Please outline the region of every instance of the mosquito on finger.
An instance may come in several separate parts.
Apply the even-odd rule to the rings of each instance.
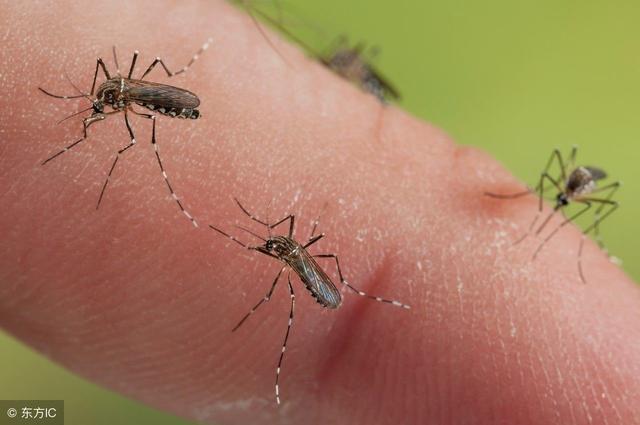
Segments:
[[[102,121],[112,114],[123,113],[126,127],[130,137],[130,143],[118,151],[108,172],[97,202],[96,209],[99,208],[111,177],[121,155],[136,144],[136,139],[129,121],[129,113],[152,120],[152,143],[160,170],[171,195],[184,215],[197,227],[197,223],[193,216],[187,211],[173,189],[160,157],[156,136],[156,115],[136,111],[133,106],[138,106],[171,118],[197,119],[201,116],[198,108],[200,101],[196,94],[178,87],[146,81],[145,77],[152,71],[157,64],[161,65],[169,78],[186,72],[189,68],[210,45],[211,38],[193,56],[187,65],[176,72],[170,71],[161,58],[157,57],[146,70],[139,79],[134,79],[133,74],[139,52],[135,50],[128,74],[124,78],[120,73],[115,47],[113,49],[114,61],[117,69],[116,76],[110,75],[102,58],[97,59],[90,93],[84,93],[69,80],[78,95],[64,96],[53,94],[39,87],[40,91],[49,96],[60,99],[69,99],[84,98],[92,102],[90,107],[64,119],[69,118],[84,112],[91,111],[91,114],[83,119],[83,136],[44,161],[43,166],[82,142],[88,138],[87,130],[93,123]],[[95,89],[99,70],[102,70],[106,80]],[[105,111],[105,107],[109,107],[111,111]]]
[[[539,199],[538,210],[526,233],[514,243],[519,243],[533,232],[539,236],[552,218],[558,211],[562,212],[564,219],[555,229],[548,234],[538,246],[533,255],[534,260],[545,244],[563,227],[589,211],[595,206],[593,222],[584,229],[578,251],[578,269],[581,281],[586,284],[582,264],[582,255],[584,242],[586,235],[593,231],[597,242],[601,249],[606,250],[600,238],[600,224],[618,208],[619,203],[611,199],[622,184],[617,181],[598,187],[599,182],[607,177],[607,173],[596,166],[576,166],[577,147],[573,146],[566,162],[558,148],[553,151],[540,177],[538,184],[534,189],[510,194],[501,194],[485,192],[487,196],[500,199],[514,199],[536,192]],[[544,219],[537,229],[535,227],[541,217],[543,210],[544,193],[550,188],[554,188],[558,191],[553,200],[553,209]],[[582,208],[573,214],[567,217],[563,211],[571,204],[581,204]],[[555,162],[559,169],[559,176],[555,177],[550,174],[551,167]],[[593,196],[599,193],[603,196]]]
[[[275,387],[276,403],[280,405],[279,377],[293,319],[295,303],[295,296],[291,279],[291,272],[297,275],[311,295],[322,307],[333,309],[339,308],[342,302],[342,295],[324,269],[316,262],[317,258],[334,259],[340,282],[355,293],[363,297],[407,309],[411,307],[400,302],[370,295],[356,288],[345,280],[337,255],[333,254],[310,254],[307,249],[324,237],[323,233],[315,235],[320,217],[315,220],[310,237],[303,245],[294,238],[295,215],[289,215],[272,224],[258,218],[249,212],[236,198],[235,201],[238,206],[250,219],[266,227],[268,234],[265,238],[245,228],[238,226],[242,230],[261,240],[263,244],[254,246],[248,245],[242,242],[235,237],[211,225],[210,228],[235,242],[244,248],[255,251],[285,263],[276,276],[269,290],[239,322],[232,331],[236,330],[264,303],[270,300],[281,275],[286,271],[291,303],[288,324],[276,370]],[[289,222],[288,235],[273,235],[272,230],[285,222]]]
[[[386,104],[391,100],[396,101],[401,100],[401,95],[391,82],[378,71],[373,64],[373,58],[379,54],[380,49],[376,47],[367,48],[366,44],[362,42],[352,45],[346,36],[339,36],[325,53],[319,53],[308,44],[288,30],[283,23],[283,10],[279,1],[273,0],[279,17],[275,18],[254,6],[255,0],[235,0],[247,11],[258,30],[266,41],[285,63],[290,64],[277,48],[256,17],[259,16],[299,45],[309,54],[330,70],[370,94],[374,95],[381,103]]]

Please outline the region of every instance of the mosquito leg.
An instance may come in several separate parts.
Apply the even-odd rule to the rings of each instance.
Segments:
[[[290,293],[291,305],[289,319],[287,329],[281,351],[276,371],[275,390],[276,400],[277,404],[280,404],[279,383],[279,377],[288,339],[293,322],[295,303],[295,296],[291,282],[290,275],[289,273],[288,278],[288,285]]]
[[[558,190],[562,190],[558,182],[545,171],[541,176],[537,187],[539,199],[538,210],[527,231],[524,235],[514,242],[514,245],[517,245],[529,236],[533,230],[541,215],[543,210],[543,200],[544,202],[543,194],[546,189],[545,186],[545,180],[549,180]],[[555,213],[558,209],[554,209],[554,210],[545,220],[543,224],[537,233],[539,233],[542,229]]]
[[[556,147],[553,151],[551,156],[548,161],[547,165],[546,165],[544,173],[548,173],[553,162],[554,157],[557,160],[561,173],[561,182],[565,182],[567,177],[566,168],[565,162],[564,162],[560,151]]]
[[[261,24],[256,17],[251,9],[246,5],[245,6],[248,14],[261,35],[267,43],[271,48],[280,58],[287,66],[292,66],[290,63],[284,56],[277,48],[274,43],[264,30]],[[260,13],[262,17],[265,14]],[[276,25],[279,27],[282,25]]]
[[[604,199],[604,200],[609,201],[621,186],[621,182],[615,182],[596,189],[592,193],[592,194],[600,192],[610,191]],[[594,228],[594,233],[596,241],[602,250],[607,251],[602,241],[599,231],[599,227],[597,224]],[[596,209],[594,217],[594,222],[598,222],[598,220],[603,209],[610,204],[602,202],[600,206]]]
[[[241,246],[245,248],[248,248],[247,245],[240,241],[234,236],[230,235],[223,231],[217,228],[212,225],[209,225],[210,228],[218,232],[219,233],[235,242]]]
[[[87,130],[89,126],[93,123],[97,121],[103,120],[106,118],[106,114],[100,114],[98,115],[93,115],[84,119],[83,122],[83,137],[69,145],[57,153],[43,161],[41,165],[45,165],[45,164],[66,152],[83,141],[87,139],[88,135],[87,134]]]
[[[102,69],[107,79],[107,80],[111,78],[102,59],[98,57],[97,61],[91,90],[90,95],[93,95],[94,93],[97,77],[99,67]]]
[[[606,218],[614,212],[618,208],[619,204],[615,201],[611,201],[607,198],[603,199],[594,199],[589,199],[589,202],[600,202],[601,204],[596,213],[597,215],[604,207],[608,206],[610,207],[605,214],[601,216],[597,216],[592,224],[584,230],[580,243],[578,253],[578,268],[581,280],[585,284],[586,280],[584,276],[582,265],[582,255],[584,243],[587,234],[592,230],[599,231],[599,224]]]
[[[586,201],[579,201],[584,203],[585,207],[576,213],[572,216],[566,219],[551,232],[543,241],[538,247],[533,255],[533,259],[535,259],[540,251],[544,245],[546,243],[563,227],[571,222],[580,216],[591,208],[592,204],[591,202],[584,200]]]
[[[101,203],[105,192],[113,172],[119,159],[121,154],[136,144],[135,136],[129,122],[128,117],[126,109],[124,113],[125,123],[130,136],[130,143],[126,146],[118,151],[113,163],[109,171],[100,193],[100,195],[95,209],[99,209]]]
[[[252,220],[269,228],[270,224],[266,222],[259,219],[251,213],[242,205],[238,199],[234,197],[234,200],[242,211]]]
[[[303,246],[303,248],[307,248],[325,236],[324,233],[322,234],[317,235],[314,237],[310,238],[308,242]]]
[[[139,80],[143,80],[148,73],[159,63],[160,63],[169,77],[170,77],[186,72],[189,68],[209,46],[213,39],[209,38],[202,46],[192,57],[188,64],[178,71],[177,72],[173,72],[169,70],[160,57],[157,57],[147,69]]]
[[[309,238],[309,241],[313,239],[314,236],[318,226],[320,218],[324,212],[325,212],[328,205],[329,204],[325,203],[321,211],[318,215],[314,221],[311,234]]]
[[[287,266],[281,268],[273,282],[271,287],[267,294],[244,316],[232,330],[232,332],[236,331],[262,304],[270,300],[276,286],[282,273],[283,273]]]
[[[128,76],[127,78],[130,79],[132,78],[132,74],[135,67],[136,62],[139,54],[139,51],[135,49],[129,71]]]
[[[270,230],[278,226],[288,220],[290,220],[289,231],[289,237],[293,237],[294,224],[295,220],[295,216],[290,214],[273,224],[270,224],[266,222],[261,220],[248,211],[240,202],[237,198],[233,198],[241,210],[252,220],[267,227]]]
[[[582,255],[584,244],[586,238],[586,234],[583,233],[583,234],[580,241],[578,253],[578,257],[577,262],[579,275],[581,280],[583,284],[586,284],[586,279],[583,272],[582,261]]]
[[[573,168],[575,167],[575,164],[577,155],[577,151],[578,147],[575,145],[573,145],[569,155],[569,158],[567,164],[568,167]]]
[[[537,189],[533,189],[529,188],[529,189],[525,191],[508,194],[501,194],[490,192],[484,192],[484,195],[487,196],[498,199],[513,199],[528,195],[535,191],[537,191]]]
[[[155,155],[163,177],[171,195],[173,199],[176,203],[184,215],[190,220],[194,227],[198,227],[197,221],[195,219],[184,207],[173,189],[172,185],[171,185],[167,174],[165,170],[159,153],[158,146],[156,139],[156,118],[153,114],[148,116],[152,121],[152,137],[151,142],[154,148]],[[146,116],[143,114],[139,114],[137,115]]]
[[[114,44],[112,47],[112,51],[115,67],[116,65],[116,74],[119,76],[121,76],[120,71],[120,69],[117,57],[116,51],[116,47]]]
[[[538,185],[534,189],[529,188],[525,191],[508,194],[500,194],[489,192],[484,192],[484,195],[494,198],[501,199],[512,199],[521,197],[532,193],[533,192],[538,192],[541,198],[544,192],[548,187],[541,190],[542,184],[542,178],[541,178]],[[559,166],[561,170],[561,181],[565,181],[566,177],[563,160],[561,154],[558,149],[554,149],[546,164],[541,176],[549,173],[549,169],[553,163],[554,159],[557,159]],[[554,183],[555,187],[559,184]],[[555,182],[557,180],[550,179]]]
[[[335,260],[338,272],[339,277],[342,284],[346,285],[352,291],[359,295],[379,302],[388,303],[401,308],[410,309],[410,306],[401,303],[397,301],[391,300],[386,299],[368,294],[356,288],[347,282],[344,278],[342,273],[337,255],[333,254],[320,254],[318,255],[313,255],[314,258],[332,258]]]

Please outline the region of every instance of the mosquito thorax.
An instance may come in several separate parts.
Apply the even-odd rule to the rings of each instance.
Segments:
[[[589,169],[581,166],[576,168],[569,176],[566,186],[566,191],[570,198],[571,197],[585,195],[591,193],[595,189],[596,185],[594,177]]]

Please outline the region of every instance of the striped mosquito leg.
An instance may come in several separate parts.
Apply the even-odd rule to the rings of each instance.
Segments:
[[[108,185],[113,172],[119,159],[121,154],[136,144],[136,140],[132,129],[129,122],[127,113],[125,112],[124,116],[125,118],[125,123],[130,136],[130,143],[126,146],[118,151],[113,163],[109,171],[100,193],[100,195],[95,209],[99,209],[105,192]]]
[[[223,231],[211,225],[209,225],[210,228],[221,234],[226,237],[235,242],[241,246],[245,248],[247,248],[247,245],[240,241],[234,236],[230,235]]]
[[[310,241],[314,239],[315,233],[319,224],[320,218],[324,213],[325,212],[328,205],[326,202],[323,206],[321,211],[313,222],[312,231],[308,240]]]
[[[276,372],[275,388],[276,402],[278,404],[280,404],[279,382],[279,377],[288,339],[292,325],[293,321],[295,302],[295,296],[289,273],[288,278],[288,284],[290,293],[291,305],[290,314],[287,329],[281,351]]]
[[[159,63],[163,68],[169,77],[170,77],[186,72],[189,68],[195,61],[199,59],[200,55],[206,50],[207,50],[212,41],[214,41],[210,37],[202,46],[192,57],[188,64],[178,71],[174,72],[170,71],[161,58],[157,57],[147,69],[139,80],[143,80],[148,73]]]
[[[313,257],[322,258],[332,258],[335,260],[339,276],[341,283],[347,286],[351,290],[357,294],[364,297],[380,302],[391,304],[395,306],[400,307],[407,309],[410,309],[410,306],[399,302],[394,300],[385,299],[377,296],[370,295],[356,288],[346,281],[343,276],[340,266],[338,258],[335,254],[322,254],[318,255],[313,255]]]
[[[151,116],[153,124],[152,131],[152,140],[151,140],[160,169],[167,186],[172,197],[175,201],[180,209],[183,213],[192,223],[194,227],[198,227],[197,221],[195,219],[183,206],[180,200],[173,189],[160,157],[158,149],[158,145],[156,141],[156,116]]]
[[[83,141],[87,139],[88,135],[87,134],[87,130],[90,125],[94,122],[105,119],[107,117],[104,115],[99,115],[95,116],[88,117],[83,120],[83,137],[69,145],[57,153],[43,161],[41,165],[45,165],[45,164],[61,155],[77,145]]]
[[[268,293],[248,312],[239,322],[232,330],[232,332],[236,331],[262,304],[270,300],[272,295],[281,275],[286,268],[286,267],[281,268],[273,282],[271,287]]]
[[[295,223],[295,216],[290,214],[278,221],[273,224],[270,224],[266,221],[261,220],[246,209],[237,198],[233,197],[234,200],[238,206],[243,212],[246,215],[252,220],[262,225],[266,226],[269,231],[274,228],[278,226],[288,220],[290,220],[289,229],[289,237],[292,237]]]

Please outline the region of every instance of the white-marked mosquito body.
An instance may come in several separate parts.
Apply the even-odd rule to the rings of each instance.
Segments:
[[[566,163],[559,150],[555,149],[550,157],[537,185],[534,190],[538,194],[539,200],[538,212],[531,223],[527,232],[515,242],[517,244],[531,234],[540,217],[543,210],[544,193],[551,187],[555,188],[558,192],[553,199],[553,209],[542,222],[535,232],[536,236],[540,234],[555,214],[560,211],[564,214],[564,209],[571,204],[578,203],[584,206],[572,215],[567,217],[550,233],[541,242],[534,253],[533,258],[537,256],[543,247],[559,230],[591,209],[594,204],[598,205],[594,213],[594,221],[584,229],[578,252],[578,268],[581,281],[586,282],[582,268],[582,255],[584,240],[587,234],[592,231],[595,233],[599,246],[604,249],[599,233],[599,227],[602,221],[612,214],[618,208],[619,204],[611,199],[622,183],[616,181],[600,187],[596,184],[607,177],[606,172],[599,168],[590,166],[576,166],[577,147],[573,147]],[[500,194],[485,192],[485,195],[500,199],[513,199],[530,194],[531,190],[510,194]],[[559,177],[554,177],[548,172],[556,159],[560,173]],[[598,193],[605,193],[603,197],[593,196]]]
[[[61,99],[85,98],[91,102],[91,107],[79,113],[91,111],[91,114],[83,119],[83,136],[79,139],[44,161],[43,165],[56,158],[88,138],[87,131],[92,124],[105,119],[112,114],[123,113],[126,127],[130,137],[130,143],[118,151],[102,187],[96,208],[99,208],[113,172],[121,155],[136,144],[135,136],[129,121],[128,112],[152,121],[152,143],[161,172],[172,197],[186,217],[197,227],[197,222],[183,206],[170,183],[159,154],[156,136],[156,115],[134,110],[135,105],[145,108],[155,113],[174,118],[195,119],[201,117],[198,108],[200,101],[196,94],[184,89],[169,85],[143,80],[157,64],[161,65],[169,77],[184,73],[210,45],[210,38],[191,59],[189,63],[177,72],[171,72],[160,57],[155,59],[139,79],[132,78],[139,52],[135,50],[127,77],[121,76],[114,46],[113,53],[118,75],[111,77],[102,58],[97,59],[91,90],[89,94],[84,93],[71,83],[79,95],[67,96],[55,95],[39,87],[40,91],[49,96]],[[95,89],[99,70],[102,70],[106,80]],[[112,110],[105,111],[106,106]]]
[[[123,111],[132,105],[136,104],[163,115],[171,117],[197,119],[200,115],[197,108],[201,102],[194,93],[184,89],[168,85],[121,77],[109,79],[100,85],[96,93],[96,99],[93,103],[94,114],[104,114],[104,106],[108,105],[114,110]]]
[[[240,241],[235,237],[211,225],[209,227],[245,248],[256,251],[285,263],[276,276],[269,291],[240,321],[232,330],[235,331],[265,302],[270,300],[274,290],[283,272],[289,268],[288,283],[291,300],[290,317],[276,371],[275,389],[276,401],[280,405],[280,396],[278,382],[283,359],[292,323],[295,303],[295,297],[291,280],[291,270],[296,274],[316,301],[325,308],[338,309],[342,302],[342,296],[331,279],[315,260],[317,258],[332,258],[335,262],[340,282],[358,295],[380,302],[388,303],[408,310],[409,306],[396,301],[370,295],[354,287],[346,281],[343,275],[337,255],[333,254],[320,254],[312,255],[306,250],[325,236],[321,234],[315,235],[319,218],[314,223],[311,234],[306,243],[302,244],[296,241],[294,237],[294,231],[295,215],[289,215],[273,224],[260,220],[246,210],[236,198],[236,203],[245,214],[252,220],[266,227],[268,231],[268,235],[266,239],[247,229],[238,227],[263,241],[262,245],[250,246]],[[272,235],[271,230],[288,221],[289,230],[287,235]]]

